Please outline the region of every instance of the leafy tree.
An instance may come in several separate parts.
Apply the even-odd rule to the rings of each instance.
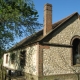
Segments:
[[[0,61],[2,58],[3,54],[5,51],[5,50],[0,48]],[[1,64],[1,60],[0,62]]]
[[[0,47],[1,49],[6,47],[6,44],[8,44],[12,41],[13,41],[16,36],[23,36],[24,33],[27,34],[33,33],[35,30],[39,28],[40,27],[36,27],[41,25],[37,22],[38,17],[38,13],[35,8],[33,2],[30,0],[0,0]]]

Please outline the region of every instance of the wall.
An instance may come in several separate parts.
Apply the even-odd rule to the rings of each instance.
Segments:
[[[15,62],[12,64],[10,58],[10,53],[9,53],[4,54],[3,66],[10,69],[17,70],[21,70],[20,62],[19,57],[20,51],[22,50],[26,50],[26,63],[23,70],[25,71],[23,72],[34,75],[38,75],[38,56],[37,58],[38,54],[38,45],[34,44],[36,45],[29,46],[24,49],[18,50],[13,52],[16,54]],[[6,63],[6,55],[8,54],[8,63]]]
[[[49,42],[62,44],[66,44],[70,45],[70,42],[73,36],[78,35],[80,36],[80,19],[78,17],[78,20],[76,16],[75,16],[70,20],[68,21],[70,22],[65,23],[67,24],[62,25],[62,27],[57,30],[53,35],[53,37]]]
[[[49,76],[45,76],[40,80],[79,80],[77,75],[75,74],[70,74],[66,75],[57,75]],[[80,76],[80,75],[79,74],[79,76]]]
[[[62,47],[58,47],[50,46],[50,49],[43,49],[43,75],[46,76],[52,75],[67,74],[71,74],[75,73],[76,75],[76,72],[80,72],[80,66],[73,66],[72,63],[72,48]],[[78,35],[80,36],[80,20],[75,16],[74,18],[69,21],[69,22],[64,25],[62,25],[62,27],[57,30],[53,35],[53,38],[48,42],[52,43],[65,44],[70,45],[71,40],[73,36]],[[70,23],[72,24],[69,24]]]
[[[26,63],[24,71],[27,73],[35,75],[38,75],[38,69],[37,65],[38,59],[37,55],[38,51],[38,45],[33,45],[26,48]]]
[[[20,70],[19,61],[19,51],[15,51],[14,53],[17,53],[15,57],[15,59],[14,63],[11,63],[10,53],[11,54],[10,52],[4,54],[3,59],[3,66],[9,69],[16,70]],[[8,55],[8,63],[6,63],[6,55]]]

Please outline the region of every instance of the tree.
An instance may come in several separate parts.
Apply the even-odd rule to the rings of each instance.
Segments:
[[[15,37],[20,36],[20,37],[24,35],[25,34],[29,34],[29,35],[34,32],[35,32],[36,29],[40,27],[36,27],[41,25],[37,22],[38,17],[38,13],[35,8],[33,2],[30,0],[0,0],[0,57],[1,57],[3,53],[1,53],[5,51],[4,47],[5,49],[7,43],[9,47],[9,44],[13,41]],[[11,80],[11,78],[8,79]]]
[[[0,47],[1,49],[6,47],[6,44],[8,44],[13,41],[16,36],[23,36],[24,32],[25,33],[29,34],[34,32],[37,28],[38,28],[40,27],[36,27],[40,25],[37,21],[38,17],[38,13],[35,8],[33,2],[30,0],[0,0]]]

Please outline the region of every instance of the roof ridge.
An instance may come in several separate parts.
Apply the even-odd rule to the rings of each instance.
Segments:
[[[57,29],[58,27],[71,18],[70,18],[77,14],[78,15],[79,15],[78,12],[76,12],[70,15],[71,15],[63,19],[61,21],[59,21],[54,24],[53,24],[54,27],[53,28],[46,36],[43,37],[43,36],[41,40],[42,40],[52,32]],[[55,27],[54,25],[57,24]],[[58,23],[58,24],[57,23]]]
[[[78,12],[76,12],[72,14],[58,21],[51,25],[54,25],[52,26],[57,25],[58,27],[59,23],[60,23],[60,24],[64,22],[64,20],[68,19],[75,14],[78,14]],[[53,28],[55,28],[54,26]]]

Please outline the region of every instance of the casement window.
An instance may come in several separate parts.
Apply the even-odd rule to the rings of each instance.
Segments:
[[[12,65],[15,61],[15,53],[11,53],[10,56]]]
[[[6,55],[6,63],[8,63],[8,55]]]
[[[20,54],[20,63],[21,67],[24,67],[25,65],[26,55],[26,51],[24,50],[25,51],[21,51]]]
[[[73,46],[73,50],[72,48],[73,54],[73,65],[80,64],[80,39],[76,38],[77,39],[74,39],[72,44]]]

